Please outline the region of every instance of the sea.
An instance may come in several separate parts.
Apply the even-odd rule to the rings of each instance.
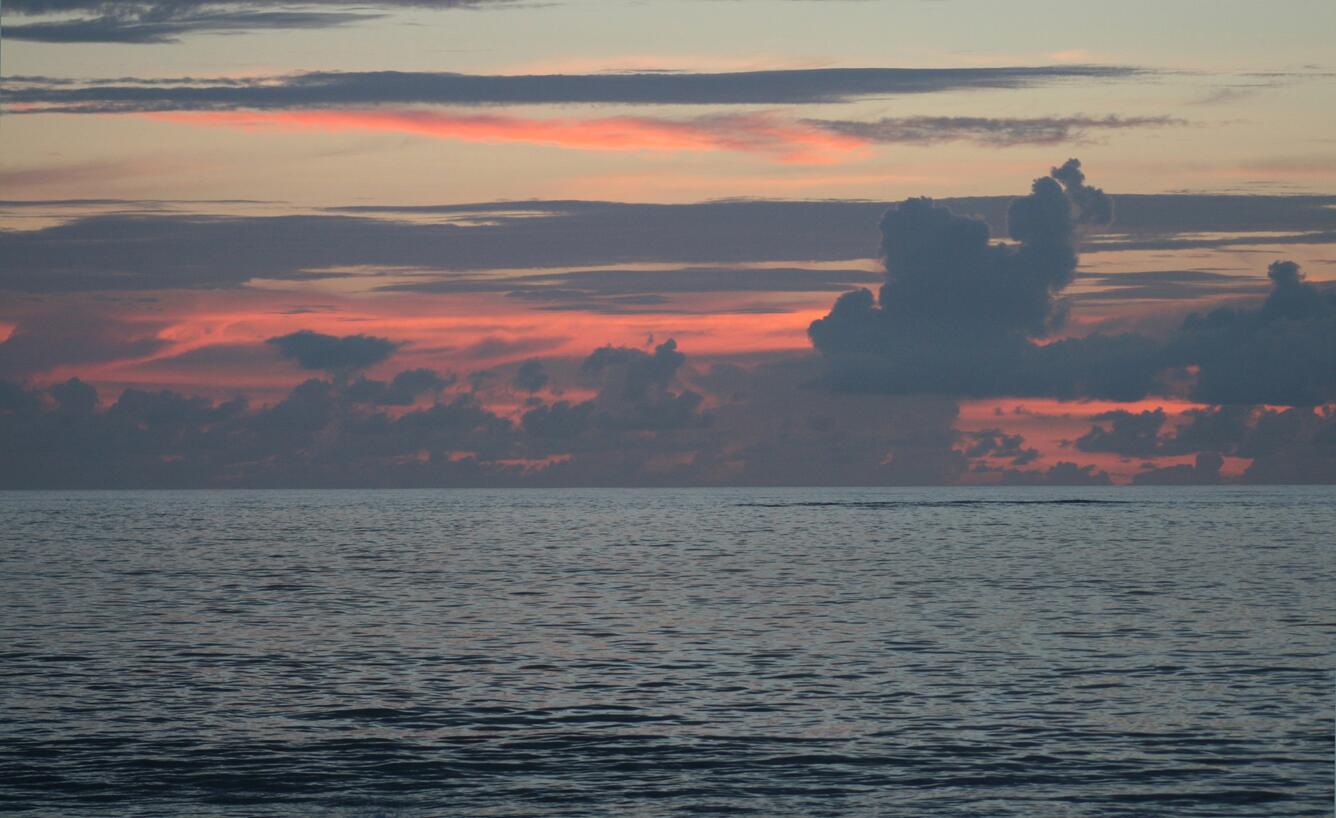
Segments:
[[[61,492],[0,492],[0,814],[20,816],[336,816],[340,818],[479,816],[1332,816],[1336,616],[1336,487],[1036,488]]]

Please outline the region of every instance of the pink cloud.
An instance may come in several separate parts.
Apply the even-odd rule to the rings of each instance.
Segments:
[[[207,126],[348,132],[377,132],[404,133],[431,138],[488,144],[507,143],[540,145],[591,151],[635,151],[740,152],[762,155],[793,164],[830,164],[861,156],[869,146],[864,140],[762,112],[703,116],[681,119],[634,116],[590,118],[530,118],[505,115],[403,110],[299,111],[231,111],[150,113],[143,116],[161,120]]]

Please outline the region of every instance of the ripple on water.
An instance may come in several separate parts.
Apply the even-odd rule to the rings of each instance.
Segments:
[[[0,494],[0,693],[0,811],[16,815],[567,816],[600,815],[1329,816],[1332,760],[1331,659],[1336,618],[1335,543],[1336,491],[1320,489],[879,490],[53,493]]]

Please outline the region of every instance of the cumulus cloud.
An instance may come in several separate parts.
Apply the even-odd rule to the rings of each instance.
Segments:
[[[652,354],[634,348],[606,346],[595,350],[584,361],[581,368],[586,373],[611,375],[623,398],[630,400],[639,400],[645,397],[653,390],[662,390],[671,383],[678,370],[686,362],[686,356],[677,349],[676,340],[669,340],[656,346]]]
[[[540,392],[549,382],[550,378],[541,361],[535,360],[529,360],[521,364],[514,375],[513,382],[517,389],[530,393]]]
[[[1006,459],[1016,466],[1026,465],[1039,458],[1040,453],[1037,449],[1025,446],[1025,438],[1018,434],[1008,434],[1000,429],[995,428],[963,434],[966,444],[962,454],[970,458],[987,458]]]
[[[1068,461],[1060,461],[1045,470],[1007,470],[1002,473],[1002,482],[1009,485],[1045,485],[1096,486],[1108,485],[1112,482],[1108,473],[1092,465],[1081,465]]]
[[[880,222],[886,278],[878,296],[863,288],[841,296],[826,317],[813,322],[808,331],[814,345],[830,363],[830,378],[836,387],[857,391],[926,392],[960,395],[1089,394],[1118,397],[1145,390],[1150,375],[1136,366],[1148,346],[1139,339],[1125,336],[1096,336],[1042,345],[1034,343],[1062,325],[1067,309],[1058,296],[1072,281],[1077,265],[1077,245],[1084,232],[1110,223],[1113,203],[1100,189],[1087,185],[1078,160],[1071,160],[1035,182],[1029,195],[1012,201],[1006,217],[1012,244],[991,243],[989,226],[981,220],[960,216],[926,198],[909,199],[888,211]],[[1086,366],[1092,358],[1102,363],[1098,370]]]
[[[699,411],[703,396],[674,382],[686,358],[670,340],[651,352],[606,346],[590,355],[585,376],[601,381],[597,397],[580,403],[530,401],[519,423],[484,404],[482,394],[453,390],[458,378],[423,369],[402,371],[389,381],[342,377],[342,373],[385,352],[385,344],[303,342],[316,350],[309,367],[332,369],[336,377],[306,379],[273,405],[253,407],[243,397],[220,403],[175,392],[128,389],[105,405],[92,386],[76,378],[42,389],[0,380],[0,444],[7,456],[0,464],[0,487],[92,487],[247,485],[502,485],[586,482],[615,485],[653,482],[660,477],[659,460],[695,450],[707,420]],[[573,476],[564,474],[561,466],[575,456],[581,461]]]
[[[1217,309],[1203,315],[1191,315],[1171,343],[1173,358],[1199,367],[1192,397],[1205,403],[1310,406],[1336,401],[1336,292],[1325,292],[1306,281],[1297,263],[1282,261],[1271,264],[1268,273],[1273,288],[1264,303],[1253,309]]]
[[[1133,483],[1139,485],[1201,485],[1221,483],[1221,471],[1225,459],[1215,452],[1199,453],[1192,464],[1181,464],[1147,469],[1133,476]]]
[[[1164,453],[1160,433],[1168,417],[1162,408],[1137,413],[1121,410],[1099,413],[1091,418],[1095,423],[1089,431],[1074,442],[1079,451],[1112,453],[1126,457],[1150,457]]]
[[[992,243],[988,225],[921,198],[908,200],[888,211],[881,222],[886,280],[877,296],[862,288],[840,296],[827,316],[810,324],[809,336],[828,364],[828,382],[836,388],[861,392],[930,393],[974,397],[1010,395],[1127,400],[1174,392],[1172,382],[1187,379],[1191,386],[1186,396],[1205,403],[1313,406],[1336,400],[1336,295],[1306,281],[1296,263],[1279,261],[1269,268],[1270,294],[1257,308],[1223,308],[1189,318],[1167,338],[1096,333],[1049,342],[1043,340],[1063,324],[1069,306],[1060,294],[1074,279],[1079,241],[1089,231],[1112,223],[1114,202],[1101,190],[1087,184],[1079,162],[1072,159],[1035,182],[1029,195],[1016,199],[1008,208],[1007,225],[1012,243]],[[1125,445],[1127,419],[1118,419],[1110,437],[1092,436],[1087,446]]]
[[[268,339],[266,343],[276,348],[281,356],[295,361],[303,369],[327,371],[333,373],[348,373],[368,368],[387,360],[401,345],[388,339],[365,335],[335,336],[319,333],[309,330],[303,330],[289,334]]]
[[[399,373],[389,382],[374,380],[363,377],[350,384],[347,390],[348,398],[353,401],[385,406],[407,406],[416,403],[419,399],[434,397],[443,389],[454,384],[458,379],[452,374],[442,375],[430,369],[420,368]]]
[[[965,479],[1018,484],[1104,485],[1110,476],[1095,466],[1066,461],[1030,469],[1038,454],[1021,436],[997,428],[963,434],[954,429],[957,405],[945,398],[841,394],[813,387],[810,358],[746,368],[717,364],[707,373],[688,366],[676,344],[665,343],[650,351],[607,346],[589,355],[590,369],[568,361],[555,369],[576,380],[548,384],[556,390],[595,381],[596,396],[580,401],[529,399],[511,414],[488,405],[489,394],[510,400],[509,384],[483,381],[467,392],[453,375],[410,369],[388,380],[337,377],[308,379],[272,405],[255,406],[244,398],[217,402],[174,392],[130,389],[105,402],[90,384],[74,378],[42,389],[0,380],[0,484],[6,487],[576,485],[814,485],[943,484]],[[1147,460],[1195,451],[1204,455],[1192,469],[1146,470],[1143,480],[1215,480],[1224,457],[1253,458],[1243,481],[1328,482],[1336,478],[1336,416],[1330,410],[1218,407],[1190,412],[1174,430],[1162,424],[1155,443],[1135,449]]]
[[[1076,268],[1078,227],[1109,223],[1113,207],[1101,190],[1087,187],[1074,159],[1036,182],[1030,194],[1013,202],[1008,213],[1009,231],[1018,244],[1004,245],[990,243],[988,226],[983,221],[959,216],[925,198],[910,199],[886,213],[881,222],[882,254],[888,277],[874,306],[866,289],[840,299],[832,313],[835,319],[815,322],[810,332],[819,350],[837,350],[845,342],[841,331],[875,334],[911,324],[916,329],[967,335],[1041,337],[1062,322],[1063,314],[1055,296],[1071,282]],[[881,323],[853,324],[859,320]]]
[[[1245,482],[1270,483],[1322,483],[1336,480],[1336,411],[1326,408],[1297,407],[1285,409],[1245,405],[1224,405],[1188,410],[1180,418],[1170,418],[1163,408],[1135,413],[1122,410],[1096,414],[1091,430],[1074,442],[1078,450],[1090,453],[1111,453],[1130,459],[1194,456],[1195,463],[1159,467],[1151,466],[1135,477],[1138,483],[1220,483],[1224,456],[1251,460],[1240,479]]]

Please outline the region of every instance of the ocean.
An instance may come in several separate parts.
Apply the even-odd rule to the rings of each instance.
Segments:
[[[434,491],[0,492],[0,813],[28,816],[725,816],[1331,816],[1333,807],[1333,644],[1336,633],[1336,488],[810,489]]]

